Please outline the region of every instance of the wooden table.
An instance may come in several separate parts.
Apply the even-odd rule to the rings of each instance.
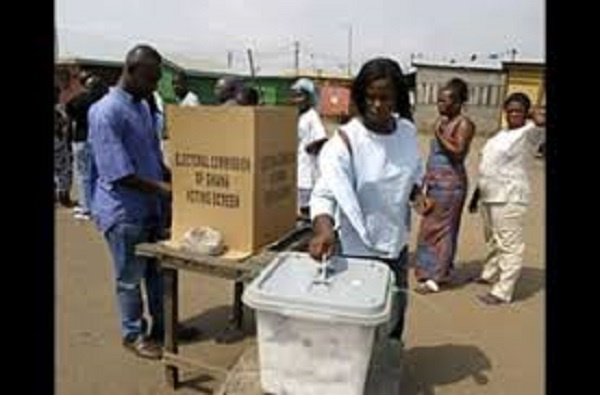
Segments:
[[[229,260],[217,257],[198,255],[180,250],[163,243],[143,243],[136,246],[136,255],[149,258],[161,267],[164,281],[163,301],[164,305],[165,329],[163,360],[166,366],[166,376],[168,384],[175,389],[180,385],[179,368],[191,366],[220,373],[221,369],[212,367],[199,361],[195,361],[178,356],[178,346],[176,333],[178,324],[178,270],[187,270],[234,281],[234,290],[231,320],[225,327],[221,335],[217,336],[217,342],[232,342],[241,339],[244,335],[242,326],[243,318],[242,296],[245,284],[255,278],[266,265],[281,251],[295,251],[302,250],[306,245],[311,234],[310,226],[305,224],[300,226],[257,254],[240,261]]]

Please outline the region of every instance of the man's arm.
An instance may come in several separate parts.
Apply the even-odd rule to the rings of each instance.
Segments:
[[[89,140],[92,146],[92,150],[98,173],[98,175],[108,182],[134,189],[143,193],[170,196],[171,190],[170,185],[163,181],[151,180],[139,177],[136,172],[128,152],[122,141],[122,131],[116,118],[114,112],[92,113],[89,118]]]
[[[172,177],[172,172],[170,168],[163,162],[161,162],[161,166],[163,173],[163,180],[167,183],[171,183]]]
[[[115,181],[115,183],[122,185],[126,187],[131,188],[143,193],[150,194],[159,194],[166,197],[171,197],[171,185],[163,181],[156,181],[148,179],[141,178],[133,174],[124,177],[120,179]]]

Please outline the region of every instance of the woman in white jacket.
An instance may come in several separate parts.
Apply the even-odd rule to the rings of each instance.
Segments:
[[[489,250],[482,273],[476,281],[483,284],[493,285],[489,293],[478,297],[486,305],[495,305],[510,302],[521,271],[523,254],[525,249],[523,238],[523,221],[529,201],[530,190],[526,167],[528,157],[533,155],[544,135],[545,114],[539,110],[532,112],[530,99],[524,93],[513,93],[505,100],[504,109],[506,114],[507,128],[501,130],[486,142],[482,150],[479,168],[479,177],[476,188],[469,204],[469,212],[476,212],[480,202],[484,228],[484,236]]]
[[[403,330],[406,302],[409,226],[407,219],[412,201],[420,213],[429,212],[433,206],[431,201],[420,193],[424,172],[416,135],[416,128],[412,121],[408,94],[399,65],[391,59],[377,58],[365,63],[352,84],[352,100],[358,113],[326,143],[320,155],[320,176],[311,195],[310,210],[315,234],[310,245],[310,255],[317,260],[333,254],[337,233],[340,243],[339,255],[375,259],[385,262],[395,274],[398,291],[397,310],[394,315],[398,318],[390,333],[392,339],[401,340]]]

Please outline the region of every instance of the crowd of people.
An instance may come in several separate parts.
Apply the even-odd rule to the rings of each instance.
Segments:
[[[477,128],[463,107],[468,101],[468,83],[458,78],[451,79],[438,91],[437,104],[439,116],[435,122],[426,162],[421,155],[407,87],[399,64],[390,58],[375,58],[365,63],[352,82],[351,97],[355,113],[329,137],[319,114],[319,91],[311,79],[299,78],[290,88],[291,103],[298,107],[297,196],[299,219],[312,222],[313,234],[308,253],[318,262],[335,254],[379,260],[387,264],[395,275],[397,319],[390,332],[391,341],[402,342],[408,289],[410,224],[412,211],[421,217],[415,254],[416,291],[423,294],[436,292],[452,283],[462,214],[469,190],[465,161]],[[65,105],[58,104],[60,90],[56,89],[55,128],[55,182],[58,202],[65,207],[74,207],[74,215],[81,220],[93,219],[105,239],[113,260],[116,297],[119,305],[123,345],[140,357],[160,358],[164,327],[162,303],[162,280],[156,265],[134,254],[134,245],[161,239],[170,223],[171,173],[164,161],[161,141],[168,137],[163,101],[157,92],[163,58],[155,48],[139,44],[127,53],[119,83],[109,88],[94,74],[82,73],[79,80],[85,89]],[[524,93],[512,93],[504,103],[507,125],[487,141],[481,152],[474,190],[468,205],[468,212],[482,212],[484,241],[490,250],[477,281],[491,286],[490,292],[478,297],[486,306],[511,302],[524,254],[523,219],[530,199],[525,159],[539,147],[544,135],[545,113],[534,106]],[[260,94],[238,78],[227,76],[218,80],[213,90],[219,105],[260,105]],[[175,74],[172,85],[178,106],[202,106],[199,96],[190,90],[187,76],[182,72]],[[69,195],[73,168],[78,197],[76,206]],[[146,292],[150,324],[143,317],[142,281]]]

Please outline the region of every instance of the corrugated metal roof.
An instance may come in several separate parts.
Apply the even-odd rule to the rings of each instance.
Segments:
[[[168,51],[160,52],[164,57],[188,72],[205,72],[225,74],[232,73],[222,63],[213,61],[205,58],[193,57],[175,52]]]
[[[55,64],[60,65],[85,65],[96,66],[117,67],[122,67],[123,63],[122,61],[99,60],[97,59],[73,58],[60,58],[55,61]]]
[[[502,64],[503,69],[509,68],[512,67],[528,67],[545,68],[546,65],[544,60],[535,60],[530,59],[530,60],[507,61],[503,61]]]
[[[299,78],[303,77],[313,79],[327,79],[346,80],[350,81],[354,78],[346,74],[326,72],[321,72],[310,69],[303,69],[298,71],[298,73],[294,70],[282,71],[281,75],[285,77],[295,78]]]
[[[78,65],[83,67],[88,66],[93,66],[114,67],[119,68],[123,66],[123,61],[110,61],[97,59],[81,58],[64,58],[62,59],[57,59],[56,64],[59,65]],[[212,77],[219,78],[225,76],[243,76],[242,74],[238,74],[225,71],[224,72],[214,71],[200,71],[186,68],[178,63],[174,62],[169,58],[163,57],[163,64],[166,64],[177,70],[183,70],[189,77]]]
[[[418,70],[420,68],[428,68],[451,69],[473,70],[478,71],[502,71],[502,63],[498,61],[493,63],[451,63],[450,61],[444,62],[426,61],[420,60],[412,62],[412,67],[414,67]]]
[[[140,43],[139,41],[109,39],[104,37],[79,31],[57,28],[57,36],[58,54],[56,64],[83,64],[116,67],[122,67],[126,53],[134,46]],[[184,55],[174,51],[162,50],[151,42],[146,43],[156,47],[163,57],[165,62],[175,69],[185,70],[187,74],[204,76],[239,75],[243,74],[234,70],[226,70],[221,63],[213,61],[209,59]]]

